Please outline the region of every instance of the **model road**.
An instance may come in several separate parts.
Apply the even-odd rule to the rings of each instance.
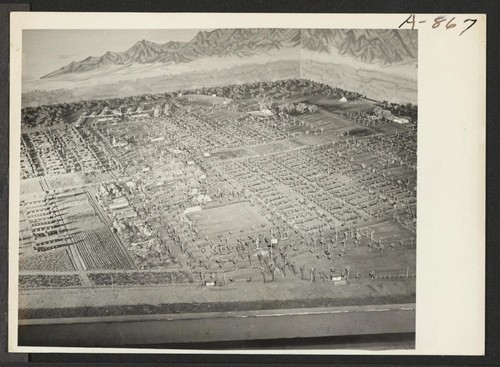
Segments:
[[[386,305],[278,310],[164,315],[144,315],[62,319],[20,320],[19,331],[19,346],[54,346],[81,347],[138,345],[247,340],[287,338],[297,338],[402,333],[413,333],[415,329],[415,304],[400,304],[398,305]]]

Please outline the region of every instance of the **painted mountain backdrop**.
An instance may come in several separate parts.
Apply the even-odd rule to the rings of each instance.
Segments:
[[[329,53],[336,49],[340,55],[350,55],[361,61],[371,63],[375,62],[384,65],[389,65],[416,60],[417,52],[416,33],[397,30],[372,30],[298,29],[219,29],[212,31],[200,31],[190,42],[168,42],[164,44],[160,44],[144,40],[138,42],[126,51],[120,52],[107,52],[99,57],[88,57],[83,60],[71,63],[41,78],[50,78],[65,74],[90,71],[109,64],[124,65],[136,63],[144,64],[157,63],[188,63],[196,59],[215,56],[220,57],[233,56],[246,57],[270,51],[302,45],[307,50]]]
[[[125,51],[117,52],[108,51],[100,56],[89,56],[81,60],[72,62],[43,76],[24,78],[23,83],[23,106],[33,106],[46,103],[67,102],[84,99],[122,97],[145,93],[155,93],[206,86],[214,86],[280,79],[305,78],[362,93],[371,98],[400,102],[417,103],[417,32],[409,30],[329,29],[291,29],[262,28],[258,29],[222,29],[197,31],[188,41],[173,41],[158,43],[145,40],[138,41]]]
[[[370,63],[379,63],[382,65],[390,65],[409,62],[416,62],[417,58],[417,33],[400,30],[391,29],[387,30],[379,30],[357,29],[351,30],[329,29],[305,29],[302,33],[302,47],[307,50],[316,51],[322,53],[328,53],[336,52],[341,55],[350,55],[363,62]]]

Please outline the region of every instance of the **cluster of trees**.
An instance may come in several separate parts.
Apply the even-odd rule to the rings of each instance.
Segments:
[[[313,113],[317,112],[318,108],[316,105],[312,104],[300,103],[296,104],[289,102],[284,102],[286,103],[282,103],[275,106],[274,109],[276,113],[285,113],[291,115],[296,115],[306,113]]]
[[[388,123],[391,121],[394,116],[392,114],[389,110],[384,110],[380,107],[375,107],[373,114],[369,112],[351,112],[341,113],[341,116],[344,116],[356,122],[365,126],[369,126]],[[374,115],[378,117],[376,120],[371,118]]]
[[[252,98],[261,100],[268,98],[276,100],[284,100],[295,97],[322,94],[322,95],[338,97],[344,96],[351,100],[358,99],[364,96],[359,93],[345,90],[340,88],[332,87],[326,84],[306,79],[286,79],[288,80],[264,81],[251,83],[212,87],[205,87],[181,90],[163,94],[174,98],[178,93],[187,94],[201,94],[210,95],[214,94],[220,97],[231,98],[235,100],[240,100]]]
[[[94,112],[99,113],[106,107],[110,109],[117,109],[123,106],[142,106],[148,104],[155,105],[166,101],[176,94],[172,93],[164,93],[153,95],[142,95],[119,98],[114,98],[102,100],[98,99],[94,99],[69,103],[61,103],[48,105],[44,105],[37,107],[27,107],[22,109],[22,118],[21,120],[22,128],[28,128],[38,126],[51,126],[55,124],[75,122],[84,112],[90,113]]]
[[[27,128],[37,126],[50,126],[55,124],[75,122],[84,111],[90,113],[95,112],[100,113],[105,106],[115,110],[121,106],[136,106],[148,104],[154,105],[166,102],[180,94],[201,94],[210,95],[214,94],[218,96],[241,100],[252,98],[261,101],[280,101],[284,102],[276,106],[277,112],[292,114],[299,114],[307,112],[313,113],[317,110],[316,106],[303,103],[294,104],[286,101],[300,96],[321,95],[338,97],[344,96],[350,100],[361,98],[361,94],[332,87],[326,84],[304,79],[289,79],[287,80],[269,81],[213,87],[207,87],[154,94],[145,94],[120,98],[96,99],[67,103],[48,104],[36,107],[26,107],[22,109],[22,127]],[[412,105],[391,105],[388,107],[405,111],[413,111],[417,107]],[[66,90],[43,92],[46,93],[70,93]],[[30,97],[25,95],[24,99]]]
[[[46,105],[39,107],[28,107],[22,110],[22,127],[49,126],[65,122],[65,117],[72,112],[74,106],[71,104],[66,104],[62,105]]]
[[[381,107],[382,109],[390,111],[394,116],[409,117],[413,121],[417,121],[418,117],[418,105],[410,103],[401,104],[395,103],[390,103],[385,100],[380,102],[377,102],[377,106]]]

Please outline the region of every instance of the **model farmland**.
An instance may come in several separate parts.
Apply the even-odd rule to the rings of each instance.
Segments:
[[[162,312],[195,312],[303,306],[414,302],[416,262],[417,108],[412,104],[404,105],[366,99],[361,95],[302,79],[187,90],[170,93],[27,108],[22,113],[19,279],[21,317],[55,317],[85,314],[91,306],[95,315]]]

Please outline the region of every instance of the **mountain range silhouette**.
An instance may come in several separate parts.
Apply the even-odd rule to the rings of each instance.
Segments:
[[[332,29],[291,29],[264,28],[260,29],[218,29],[210,31],[199,31],[194,38],[187,42],[180,42],[170,41],[164,44],[157,43],[146,40],[139,41],[123,52],[113,52],[109,51],[98,57],[90,56],[80,61],[75,61],[42,77],[42,78],[53,78],[64,75],[91,71],[109,65],[121,65],[161,63],[187,63],[205,57],[226,57],[230,56],[245,57],[266,53],[272,50],[297,47],[322,53],[338,52],[343,55],[350,55],[363,62],[390,65],[416,61],[417,55],[417,33],[404,30],[354,30]]]

